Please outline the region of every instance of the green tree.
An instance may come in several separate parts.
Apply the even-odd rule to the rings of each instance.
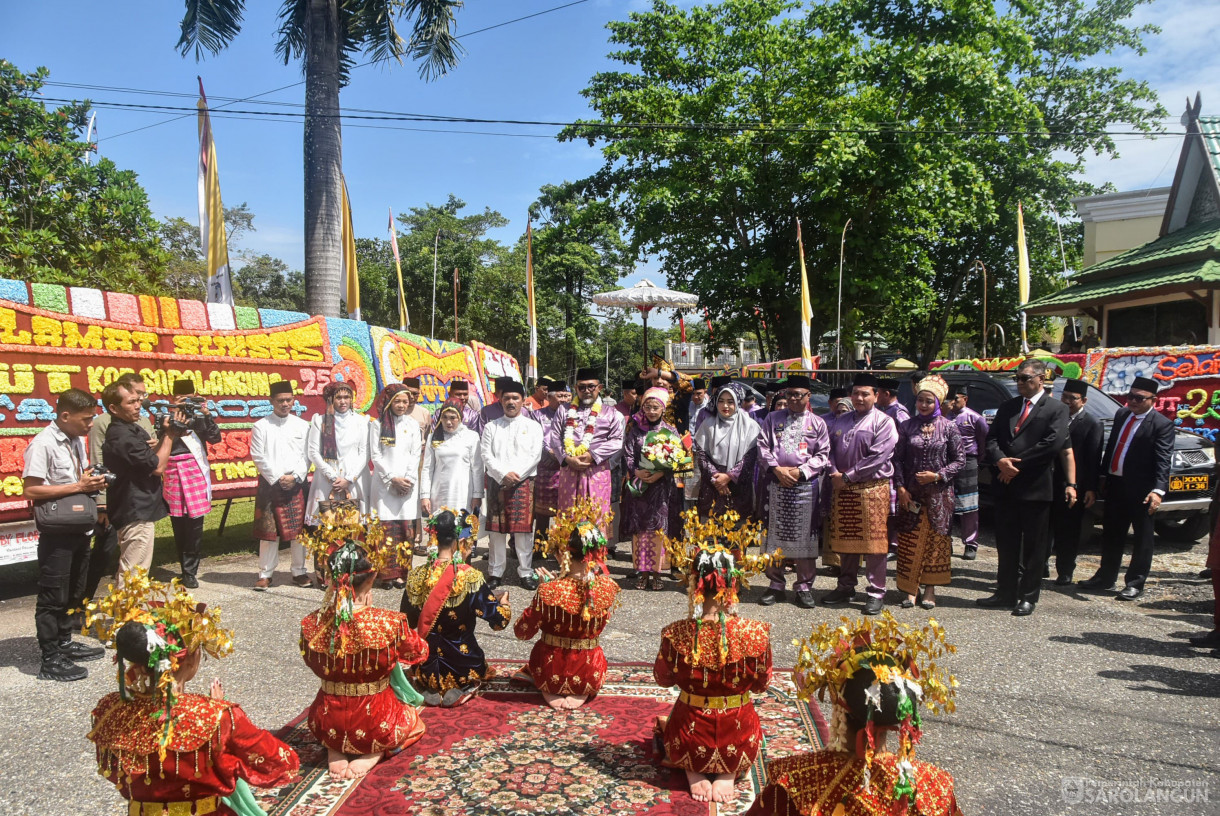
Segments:
[[[36,98],[48,72],[44,67],[26,75],[9,62],[0,59],[0,276],[137,293],[159,293],[166,260],[157,241],[157,226],[135,172],[119,169],[107,158],[90,165],[83,162],[90,147],[83,139],[89,107],[88,102],[69,104],[52,111]]]
[[[304,140],[305,274],[308,310],[311,314],[338,315],[341,282],[341,178],[342,158],[339,93],[348,80],[357,56],[367,56],[371,62],[399,61],[406,55],[421,62],[420,73],[426,80],[441,75],[456,65],[462,52],[454,31],[454,14],[462,0],[285,0],[281,7],[275,50],[285,63],[301,58],[306,82]],[[207,52],[214,55],[228,46],[240,31],[246,0],[187,0],[177,47],[184,56],[193,52],[198,60]],[[411,30],[408,40],[399,35],[398,24],[410,20]]]
[[[205,299],[207,271],[198,225],[180,216],[165,217],[159,229],[161,245],[168,258],[164,281],[165,287],[175,298]],[[243,253],[237,248],[239,240],[244,233],[255,231],[253,224],[254,216],[246,202],[234,207],[223,208],[227,239],[231,261],[243,259]]]
[[[306,299],[303,273],[298,270],[289,270],[286,262],[267,254],[260,254],[248,259],[234,274],[235,300],[237,305],[292,311],[305,311]]]

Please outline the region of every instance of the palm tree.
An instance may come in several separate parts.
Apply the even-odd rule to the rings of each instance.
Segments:
[[[426,81],[436,78],[455,66],[464,52],[456,39],[454,15],[463,0],[284,0],[279,16],[280,23],[275,51],[285,62],[302,57],[306,88],[304,137],[305,199],[305,277],[307,309],[311,314],[338,315],[341,284],[341,177],[342,155],[339,91],[347,82],[357,55],[364,54],[374,63],[393,59],[401,63],[404,55],[420,62],[420,74]],[[197,60],[223,50],[239,34],[246,0],[186,0],[178,48],[185,57],[193,50]],[[412,20],[411,38],[405,41],[398,33],[397,21]]]

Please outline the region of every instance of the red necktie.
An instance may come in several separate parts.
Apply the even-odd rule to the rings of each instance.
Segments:
[[[1032,401],[1026,398],[1024,407],[1014,429],[1014,435],[1020,431],[1024,422],[1028,416],[1032,406]]]
[[[1132,430],[1136,424],[1134,416],[1128,418],[1123,428],[1116,446],[1109,470],[1111,474],[1118,475],[1118,471]]]

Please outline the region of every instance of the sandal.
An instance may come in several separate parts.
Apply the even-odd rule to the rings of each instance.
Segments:
[[[635,589],[640,590],[644,590],[648,588],[649,581],[649,577],[647,573],[642,572],[637,575],[635,582]]]
[[[914,607],[916,603],[912,598],[906,598],[901,601],[900,607],[904,609],[910,609]]]
[[[404,589],[406,585],[406,581],[401,578],[392,581],[392,588],[398,590]]]
[[[659,591],[663,589],[663,582],[661,576],[658,574],[652,574],[648,580],[648,590],[653,591]]]
[[[936,604],[934,601],[922,600],[918,603],[920,607],[925,610],[932,610],[936,608]]]

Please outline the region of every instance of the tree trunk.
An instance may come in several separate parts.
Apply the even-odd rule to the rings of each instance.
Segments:
[[[339,316],[342,265],[341,230],[341,176],[342,156],[339,96],[340,84],[339,69],[338,0],[308,0],[305,25],[306,113],[304,127],[304,222],[305,278],[307,311],[313,315]]]

